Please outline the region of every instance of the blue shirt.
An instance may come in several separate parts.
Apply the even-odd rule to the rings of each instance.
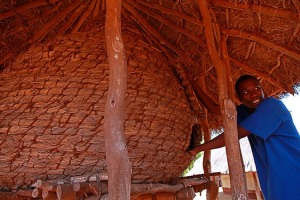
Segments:
[[[254,113],[249,113],[247,108],[243,105],[237,106],[238,120],[238,125],[252,133],[248,137],[252,150],[261,187],[265,200],[300,200],[300,136],[294,124],[290,113],[283,103],[279,100],[269,97],[259,104]]]

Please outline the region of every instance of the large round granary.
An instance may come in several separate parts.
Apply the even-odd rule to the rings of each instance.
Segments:
[[[38,179],[47,180],[67,179],[71,177],[89,175],[97,173],[106,172],[105,149],[103,132],[104,110],[108,85],[108,67],[103,28],[98,28],[93,31],[58,37],[52,42],[47,44],[34,46],[19,57],[13,66],[1,72],[0,77],[1,90],[0,105],[0,146],[1,150],[0,161],[0,187],[14,188],[31,184]],[[188,145],[192,127],[195,120],[185,91],[176,75],[160,51],[145,44],[140,34],[124,30],[123,37],[128,59],[128,85],[125,112],[126,119],[125,130],[130,160],[132,165],[132,181],[137,182],[169,182],[180,175],[190,162],[190,158],[185,151]]]

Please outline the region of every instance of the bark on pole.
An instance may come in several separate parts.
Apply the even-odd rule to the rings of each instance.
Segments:
[[[129,160],[124,131],[124,109],[127,85],[127,61],[121,33],[121,0],[115,0],[113,1],[106,1],[106,21],[105,28],[106,46],[109,64],[109,86],[107,95],[107,99],[105,107],[104,128],[106,151],[106,158],[108,173],[108,192],[110,200],[130,200],[131,170],[131,164]]]
[[[244,200],[248,199],[246,181],[242,159],[239,145],[238,138],[236,119],[236,110],[232,100],[228,98],[228,92],[226,72],[226,66],[220,57],[216,47],[214,35],[213,33],[211,17],[207,1],[205,0],[198,0],[199,8],[201,12],[204,28],[204,32],[207,46],[210,57],[215,66],[217,73],[218,77],[219,99],[222,114],[222,118],[224,123],[226,151],[228,161],[230,176],[230,180],[232,195],[232,199],[237,200]]]

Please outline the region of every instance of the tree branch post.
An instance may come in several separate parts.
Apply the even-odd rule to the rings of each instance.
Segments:
[[[109,86],[107,95],[107,99],[105,107],[104,124],[104,128],[106,151],[106,158],[108,173],[108,192],[110,200],[121,200],[119,199],[130,200],[131,170],[131,165],[128,154],[125,137],[124,124],[125,120],[124,113],[124,109],[127,85],[127,61],[121,33],[121,0],[116,0],[114,1],[106,1],[106,19],[105,28],[106,46],[109,64]]]
[[[238,138],[236,115],[236,110],[232,100],[228,98],[228,87],[226,73],[226,66],[220,57],[216,47],[215,40],[213,32],[211,14],[206,0],[198,0],[199,7],[203,19],[204,29],[204,33],[207,45],[207,48],[212,61],[215,66],[217,73],[218,77],[219,99],[224,127],[225,133],[224,135],[226,148],[226,152],[228,161],[230,176],[230,181],[232,192],[232,199],[237,200],[248,200],[247,192],[247,188],[246,181],[242,159],[239,145]]]

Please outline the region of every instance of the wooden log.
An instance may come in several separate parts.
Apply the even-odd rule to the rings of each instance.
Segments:
[[[32,190],[20,190],[18,191],[16,196],[21,197],[32,197]],[[1,192],[0,194],[1,196]]]
[[[56,200],[57,198],[57,196],[56,192],[52,192],[46,189],[42,190],[42,198],[45,200]]]
[[[132,199],[136,198],[141,195],[144,194],[155,193],[162,192],[175,193],[185,188],[191,187],[195,185],[199,185],[208,183],[208,180],[206,179],[198,179],[194,178],[192,179],[179,179],[178,183],[176,185],[158,184],[132,184],[131,191],[131,195]]]
[[[48,182],[44,182],[41,180],[37,180],[36,184],[36,188],[37,188],[41,190],[55,191],[56,189],[56,184]]]
[[[103,182],[99,183],[95,182],[90,182],[86,183],[73,183],[73,188],[74,192],[81,193],[88,192],[92,193],[96,195],[98,195],[102,193],[108,193],[108,186],[107,182]]]
[[[73,185],[69,184],[61,184],[56,187],[56,191],[58,200],[74,200],[76,197],[76,192],[74,192],[73,187]]]
[[[41,198],[41,190],[40,190],[37,188],[36,188],[32,190],[32,197],[35,198]]]
[[[177,200],[193,200],[195,196],[196,196],[193,188],[191,187],[189,188],[185,188],[176,193]]]
[[[14,192],[1,192],[0,190],[0,200],[22,200],[26,198],[26,200],[30,200],[31,198],[31,196],[24,196],[20,196]],[[23,192],[22,190],[21,194]],[[29,194],[31,195],[31,193]]]

